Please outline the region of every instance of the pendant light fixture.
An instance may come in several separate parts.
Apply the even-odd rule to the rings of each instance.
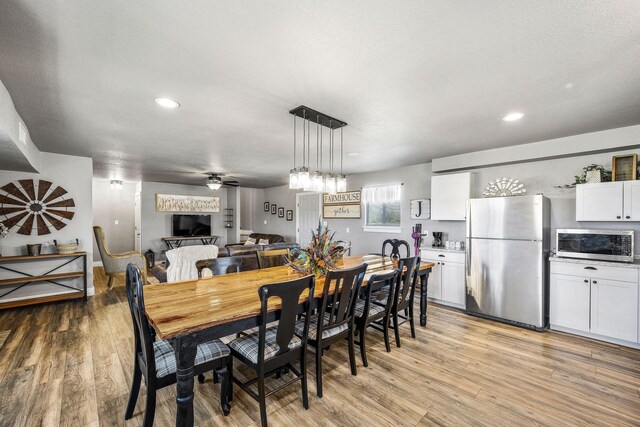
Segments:
[[[289,178],[289,188],[307,191],[323,192],[334,194],[338,191],[346,191],[346,177],[343,173],[343,133],[342,129],[347,123],[304,106],[301,106],[289,112],[294,115],[294,158],[293,167],[290,171]],[[297,144],[297,117],[301,117],[303,121],[302,156],[302,161],[298,167],[296,162]],[[310,173],[311,163],[311,147],[310,124],[313,120],[316,124],[316,169]],[[334,132],[340,127],[340,174],[334,174],[335,146]],[[323,164],[324,150],[323,137],[325,126],[329,131],[329,158],[327,172],[323,174],[324,162]]]

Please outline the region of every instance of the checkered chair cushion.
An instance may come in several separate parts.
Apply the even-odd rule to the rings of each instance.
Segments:
[[[371,301],[375,304],[372,304],[372,306],[378,304],[386,305],[388,300],[388,292],[385,288],[380,290],[372,293],[371,296]]]
[[[259,331],[254,332],[237,338],[229,343],[230,348],[254,363],[258,362]],[[276,325],[266,329],[265,336],[265,342],[264,359],[265,361],[275,356],[279,349],[276,339],[278,326]],[[294,349],[300,347],[302,343],[301,339],[294,334],[289,344],[289,349]]]
[[[355,317],[359,318],[363,317],[364,313],[365,305],[365,300],[360,299],[356,304],[355,311]],[[374,304],[370,304],[369,311],[369,317],[374,315],[385,311],[385,307],[380,305]]]
[[[335,326],[331,328],[324,329],[322,335],[322,340],[327,338],[338,334],[348,329],[348,324],[343,324],[339,326]],[[317,335],[318,315],[317,314],[310,316],[309,324],[309,328],[308,339],[313,340],[317,340]],[[297,320],[294,330],[298,336],[302,336],[304,332],[304,320]],[[324,324],[327,325],[329,321],[329,313],[324,313]]]
[[[168,341],[156,341],[153,345],[155,357],[156,369],[156,376],[160,378],[176,372],[176,363],[174,349]],[[214,340],[198,345],[195,361],[195,365],[199,365],[217,359],[228,356],[230,352],[229,348],[219,340]]]

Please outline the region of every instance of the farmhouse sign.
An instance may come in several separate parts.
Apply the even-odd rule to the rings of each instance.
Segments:
[[[220,212],[220,197],[198,196],[177,195],[159,194],[156,194],[156,211],[161,212]]]
[[[337,219],[341,218],[348,219],[361,218],[361,191],[353,191],[349,192],[343,192],[335,194],[323,194],[323,217],[326,219]]]

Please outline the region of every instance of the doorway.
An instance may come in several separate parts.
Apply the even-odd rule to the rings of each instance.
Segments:
[[[321,207],[322,206],[321,202],[322,194],[314,193],[296,193],[296,242],[302,247],[308,247],[311,242],[311,230],[317,229],[318,223],[322,216]]]

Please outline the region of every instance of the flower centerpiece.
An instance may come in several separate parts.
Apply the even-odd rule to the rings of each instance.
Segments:
[[[317,230],[312,230],[312,237],[311,242],[307,248],[295,248],[290,251],[291,258],[287,264],[296,271],[307,274],[313,274],[317,276],[321,276],[326,275],[327,271],[335,268],[337,263],[341,260],[344,254],[348,248],[341,242],[337,242],[333,240],[335,232],[330,234],[329,229],[322,226],[321,222],[319,221]]]

